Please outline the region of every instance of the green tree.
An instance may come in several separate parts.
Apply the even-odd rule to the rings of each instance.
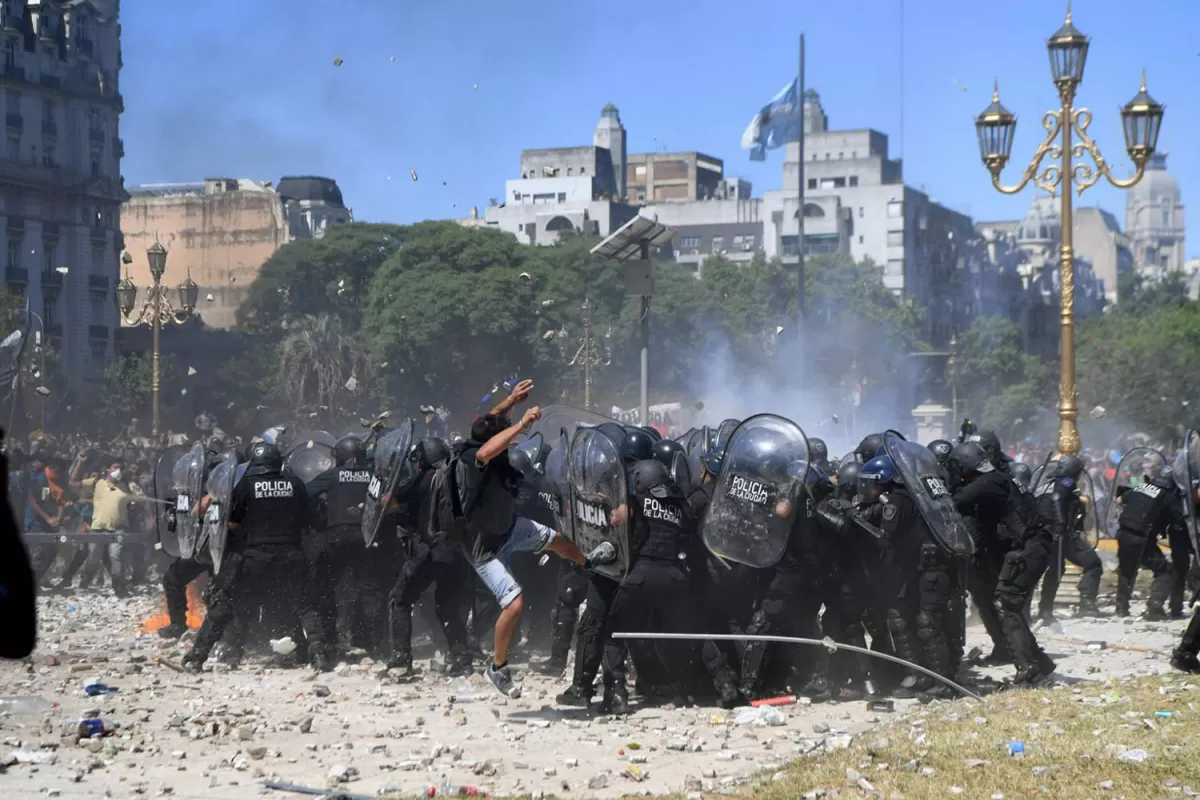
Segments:
[[[1123,301],[1114,313],[1083,319],[1079,326],[1076,357],[1079,404],[1085,411],[1097,405],[1103,406],[1111,417],[1156,435],[1174,435],[1182,427],[1195,424],[1195,405],[1200,397],[1200,306],[1194,303],[1172,305],[1144,315],[1123,311]]]
[[[148,353],[122,355],[107,366],[103,372],[101,389],[96,409],[96,417],[108,430],[128,425],[131,419],[148,416],[147,409],[152,408],[152,389],[153,381],[152,356]],[[161,356],[160,361],[160,385],[168,385],[175,376],[173,359],[169,356]],[[170,398],[163,396],[159,400],[164,406],[170,402]]]
[[[366,293],[374,274],[381,264],[403,247],[407,227],[394,225],[357,223],[330,228],[323,238],[294,241],[283,246],[264,263],[238,311],[238,325],[244,330],[278,339],[282,334],[281,322],[286,319],[323,314],[337,315],[348,332],[357,330],[365,303]]]
[[[1142,316],[1159,312],[1165,309],[1192,305],[1194,301],[1190,300],[1187,281],[1181,272],[1175,271],[1167,274],[1160,280],[1152,280],[1143,273],[1134,270],[1121,275],[1118,280],[1120,301],[1117,307],[1118,313],[1134,316]]]
[[[314,412],[327,419],[358,412],[359,399],[365,392],[372,376],[371,362],[359,337],[347,333],[339,317],[326,313],[287,322],[286,333],[278,347],[277,387],[281,389],[288,407],[295,412]]]
[[[995,430],[1006,441],[1029,430],[1035,408],[1054,392],[1045,364],[1035,357],[1023,352],[1020,327],[1015,323],[999,315],[976,318],[960,338],[954,374],[948,377],[952,381],[957,380],[957,393],[959,400],[959,416],[971,418],[984,427]]]

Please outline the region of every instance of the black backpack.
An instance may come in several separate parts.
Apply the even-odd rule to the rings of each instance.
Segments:
[[[462,449],[456,449],[452,457],[436,466],[429,488],[431,502],[428,527],[428,533],[431,540],[457,547],[463,542],[471,514],[475,508],[482,493],[482,488],[491,470],[485,469],[482,474],[471,463],[464,463]]]

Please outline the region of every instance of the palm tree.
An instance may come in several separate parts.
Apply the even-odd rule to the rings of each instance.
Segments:
[[[292,323],[280,345],[280,358],[277,376],[288,403],[293,410],[309,407],[337,408],[340,399],[359,394],[372,366],[367,354],[354,337],[345,333],[338,317],[323,313],[318,315],[307,315]]]

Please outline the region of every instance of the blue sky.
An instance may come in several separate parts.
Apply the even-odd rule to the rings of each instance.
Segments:
[[[766,0],[648,0],[635,6],[577,0],[212,0],[203,3],[128,1],[123,4],[124,175],[128,184],[195,180],[216,175],[276,180],[285,173],[334,176],[359,220],[405,222],[461,216],[503,194],[503,180],[517,176],[521,148],[588,144],[602,105],[615,102],[629,134],[629,151],[698,150],[724,159],[727,173],[752,180],[756,193],[780,186],[781,151],[755,165],[738,144],[749,118],[796,73],[798,34],[807,34],[807,84],[819,91],[833,128],[876,128],[890,135],[892,155],[904,157],[906,181],[979,220],[1021,217],[1032,195],[1003,196],[994,191],[979,160],[971,119],[990,101],[992,79],[999,78],[1002,101],[1021,118],[1007,179],[1012,183],[1041,138],[1040,114],[1057,104],[1043,42],[1060,25],[1066,5],[1055,0],[1007,0],[1001,3],[954,0],[840,0],[833,2]],[[1096,111],[1091,134],[1119,173],[1129,172],[1116,109],[1136,92],[1143,65],[1151,94],[1168,106],[1160,143],[1189,203],[1200,176],[1200,4],[1193,0],[1074,0],[1074,22],[1093,39],[1079,103]],[[1108,208],[1124,220],[1122,193],[1098,184],[1079,202]],[[1200,236],[1192,235],[1188,254],[1200,253]]]

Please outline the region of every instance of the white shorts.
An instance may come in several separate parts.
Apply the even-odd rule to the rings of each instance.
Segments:
[[[516,552],[528,552],[539,553],[545,550],[558,534],[555,530],[527,518],[517,517],[507,540],[494,558],[481,564],[473,565],[477,574],[494,596],[502,609],[506,608],[522,594],[522,588],[513,576],[510,569],[511,555]]]

